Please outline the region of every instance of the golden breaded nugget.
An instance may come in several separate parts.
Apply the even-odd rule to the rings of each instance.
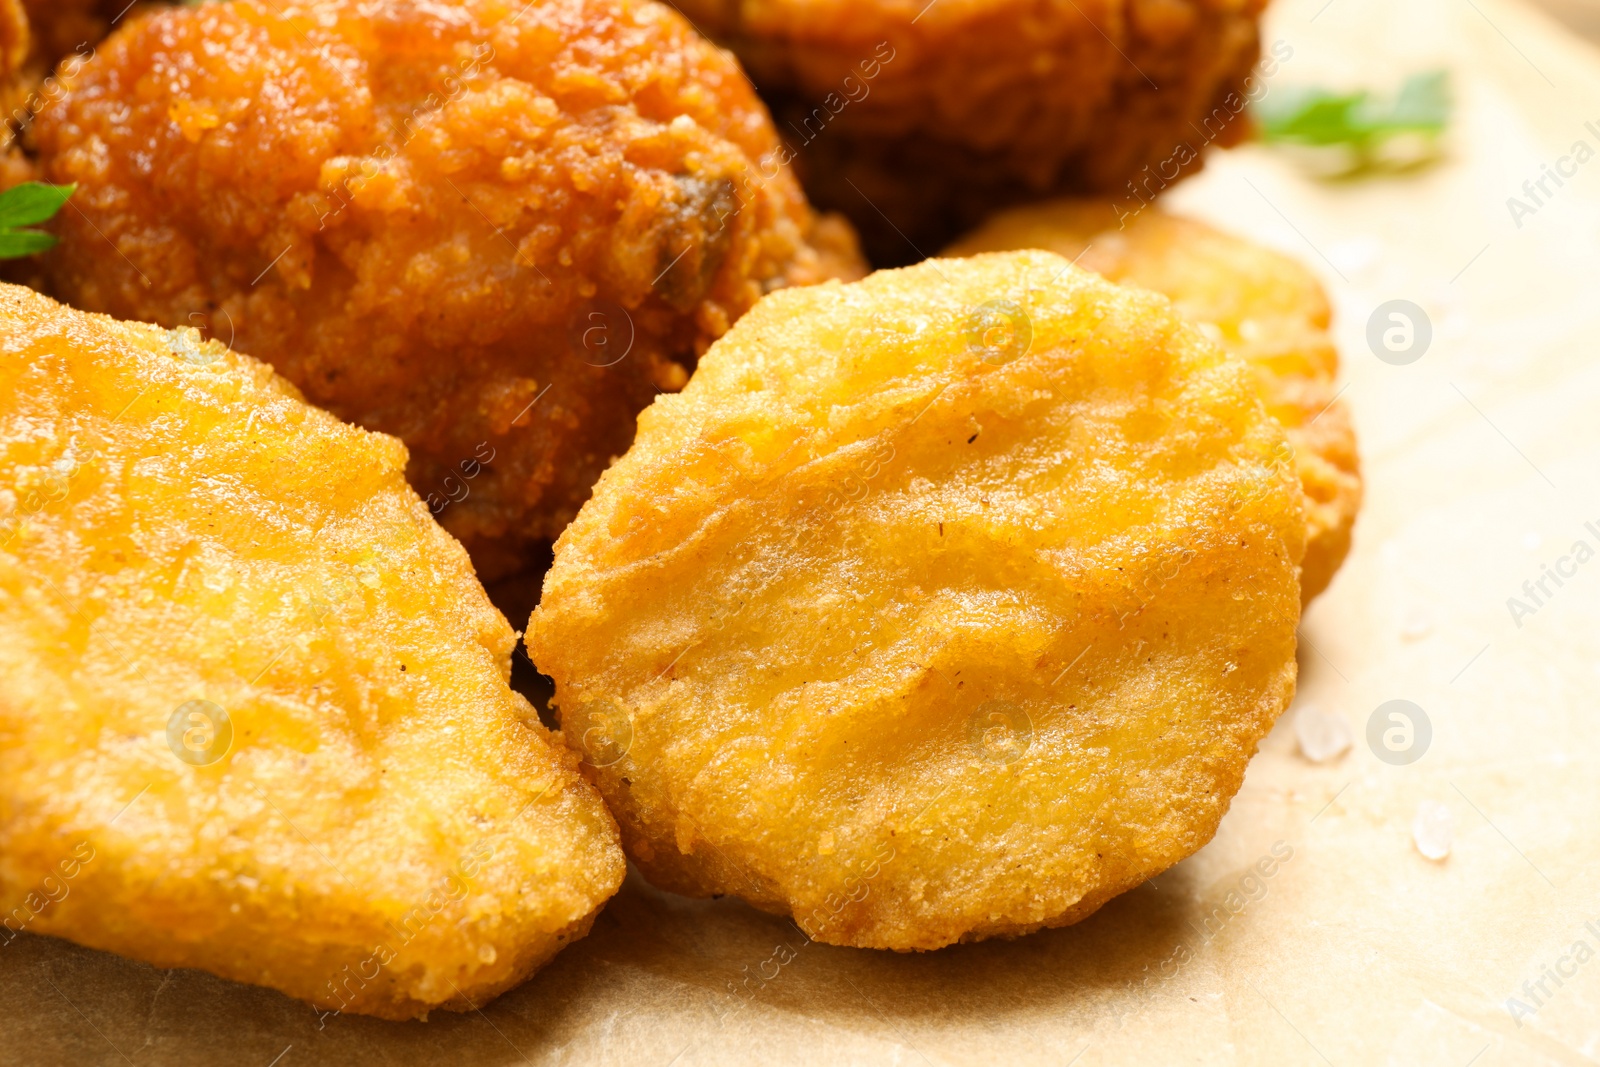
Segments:
[[[266,366],[184,330],[171,331],[68,310],[25,288],[0,286],[0,838],[0,939],[25,931],[52,934],[168,967],[193,967],[278,989],[328,1009],[407,1019],[440,1007],[463,1010],[516,983],[585,931],[624,873],[615,824],[575,763],[507,684],[514,634],[475,581],[465,551],[437,526],[403,478],[405,451],[399,441],[353,428],[308,405]]]
[[[875,264],[883,267],[922,258],[1004,205],[1070,191],[1146,196],[1198,167],[1209,144],[1235,142],[1247,132],[1246,102],[1265,88],[1250,72],[1260,53],[1258,21],[1266,0],[880,0],[673,0],[702,30],[735,51],[771,106],[813,202],[851,215]],[[1293,51],[1279,43],[1261,65],[1268,74]]]
[[[527,547],[560,534],[608,462],[630,444],[636,413],[661,390],[681,387],[698,353],[770,288],[862,272],[852,237],[842,220],[818,221],[789,171],[771,159],[780,146],[767,113],[733,59],[697,35],[675,11],[647,0],[406,0],[239,0],[159,9],[126,21],[68,78],[63,99],[40,112],[34,127],[43,173],[80,191],[54,224],[62,243],[40,260],[53,293],[79,307],[170,326],[193,326],[269,363],[335,414],[407,442],[411,481],[488,578],[521,569]]]
[[[1101,201],[1062,200],[1003,212],[945,251],[950,256],[1035,247],[1056,252],[1115,282],[1152,290],[1168,297],[1180,313],[1228,351],[1241,356],[1253,367],[1266,408],[1286,429],[1306,499],[1307,531],[1301,593],[1305,604],[1326,588],[1346,557],[1363,493],[1355,432],[1349,410],[1337,397],[1338,354],[1328,331],[1331,309],[1317,278],[1294,259],[1188,219],[1149,209],[1119,225],[1115,208]]]
[[[650,880],[681,893],[739,895],[829,943],[911,950],[1071,923],[1199,848],[1213,835],[1255,747],[1293,692],[1304,515],[1281,428],[1264,411],[1245,367],[1216,348],[1157,296],[1112,285],[1050,253],[1026,252],[941,261],[767,297],[708,352],[686,390],[645,410],[637,439],[561,538],[529,631],[535,660],[554,680],[564,728],[622,825],[624,845]]]

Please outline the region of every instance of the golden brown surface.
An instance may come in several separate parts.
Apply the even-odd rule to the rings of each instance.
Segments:
[[[64,91],[57,73],[68,78],[93,54],[95,44],[124,16],[153,5],[129,0],[60,0],[0,0],[0,112],[4,118],[0,131],[0,191],[40,177],[36,158],[23,147],[29,126],[36,116],[59,102]],[[0,280],[44,288],[45,282],[36,259],[29,257],[0,261]]]
[[[405,1019],[441,1006],[462,1010],[514,984],[583,932],[624,876],[614,823],[567,753],[505,684],[515,635],[475,582],[467,557],[403,480],[404,447],[312,409],[264,365],[183,333],[77,313],[19,286],[0,287],[0,730],[0,911],[6,931],[45,932],[168,967],[194,967],[279,989],[327,1008]]]
[[[25,71],[30,49],[31,34],[26,10],[20,0],[0,0],[0,110],[4,113],[5,124],[0,130],[0,147],[7,155],[20,156],[12,147],[15,140],[11,125],[14,121],[26,117],[25,102],[31,74]],[[4,171],[0,171],[0,181],[5,177]]]
[[[1305,267],[1293,259],[1194,221],[1149,208],[1118,223],[1118,210],[1104,202],[1065,200],[1016,209],[999,215],[946,250],[952,256],[1032,247],[1056,252],[1113,281],[1153,290],[1171,299],[1176,309],[1226,350],[1244,358],[1256,372],[1258,388],[1269,412],[1285,427],[1306,498],[1307,535],[1302,574],[1302,600],[1307,603],[1328,585],[1347,555],[1362,495],[1359,455],[1350,411],[1337,397],[1338,354],[1329,334],[1330,308],[1322,287]]]
[[[0,0],[0,107],[6,127],[3,134],[7,157],[0,165],[0,189],[34,176],[21,170],[33,165],[20,151],[10,151],[15,131],[25,127],[32,118],[59,100],[59,86],[45,83],[59,63],[66,64],[64,73],[71,73],[94,52],[95,46],[115,24],[132,13],[160,4],[135,0]]]
[[[736,893],[829,943],[913,950],[1073,922],[1195,850],[1212,836],[1256,745],[1293,694],[1303,516],[1281,428],[1263,411],[1245,367],[1213,347],[1157,296],[1113,286],[1045,252],[945,260],[768,297],[708,352],[684,393],[659,399],[641,415],[639,437],[561,538],[529,631],[535,662],[555,679],[565,738],[581,746],[639,868],[658,886],[692,894]]]
[[[778,141],[738,66],[662,5],[630,0],[475,0],[378,4],[240,0],[164,10],[123,24],[70,81],[66,100],[40,114],[35,133],[47,176],[80,188],[57,224],[63,243],[45,262],[56,293],[77,306],[169,325],[194,325],[270,363],[337,415],[403,438],[411,449],[410,480],[487,576],[516,569],[527,541],[555,536],[571,518],[605,464],[630,444],[636,412],[661,390],[680,388],[697,353],[769,288],[857,270],[852,238],[841,222],[817,223],[791,175],[767,157]]]
[[[1131,178],[1150,194],[1197,166],[1207,143],[1232,143],[1245,133],[1244,82],[1259,53],[1258,19],[1266,0],[1078,0],[1066,3],[1020,0],[675,0],[699,27],[736,51],[773,108],[780,132],[791,141],[812,202],[850,214],[875,265],[884,266],[919,260],[1005,204],[1067,190],[1124,193]]]

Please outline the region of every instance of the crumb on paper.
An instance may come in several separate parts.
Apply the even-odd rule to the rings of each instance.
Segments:
[[[1453,814],[1447,805],[1431,800],[1422,800],[1412,821],[1412,836],[1417,850],[1426,858],[1436,862],[1444,860],[1450,853],[1453,842]]]
[[[1336,759],[1352,746],[1352,735],[1348,725],[1342,716],[1325,712],[1313,704],[1305,703],[1297,710],[1293,722],[1294,731],[1301,754],[1311,762],[1320,764]]]
[[[1433,618],[1427,610],[1422,608],[1414,608],[1406,616],[1402,623],[1401,630],[1401,638],[1409,643],[1421,640],[1433,632],[1434,625]]]

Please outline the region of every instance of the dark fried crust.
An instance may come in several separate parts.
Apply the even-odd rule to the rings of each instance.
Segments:
[[[882,267],[922,259],[999,207],[1059,192],[1129,192],[1128,180],[1159,187],[1200,166],[1200,154],[1210,142],[1231,143],[1246,133],[1241,91],[1259,52],[1258,18],[1266,0],[1083,0],[1077,3],[999,0],[960,4],[866,0],[677,0],[701,29],[735,50],[772,106],[780,132],[791,140],[808,195],[819,206],[844,212],[857,224],[872,262]]]
[[[787,169],[765,165],[778,140],[738,66],[663,5],[626,0],[361,4],[348,0],[289,4],[244,0],[163,10],[126,22],[67,83],[67,96],[36,119],[42,168],[52,180],[79,183],[76,207],[57,221],[62,244],[44,263],[53,291],[80,307],[168,325],[193,325],[275,365],[315,402],[356,423],[400,436],[412,450],[407,476],[488,577],[516,569],[527,544],[559,534],[609,461],[629,446],[636,412],[661,391],[680,388],[697,354],[770,288],[860,272],[852,236],[841,222],[818,222]]]

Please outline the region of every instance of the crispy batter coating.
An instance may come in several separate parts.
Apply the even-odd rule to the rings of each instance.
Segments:
[[[661,390],[680,388],[697,353],[770,288],[859,271],[853,240],[843,222],[817,223],[791,173],[766,158],[778,145],[768,117],[736,63],[664,6],[645,0],[400,0],[243,0],[164,10],[124,23],[68,83],[66,100],[41,114],[34,130],[46,175],[81,189],[58,223],[63,243],[45,262],[55,292],[79,307],[170,325],[194,325],[271,364],[334,414],[402,438],[411,450],[410,480],[488,577],[516,569],[526,542],[554,537],[572,517],[606,463],[630,444],[635,414]]]
[[[405,482],[402,444],[349,426],[308,405],[267,367],[185,330],[169,331],[69,310],[23,287],[0,286],[0,711],[0,938],[21,930],[52,934],[168,967],[192,967],[275,988],[325,1008],[403,1019],[483,1003],[584,934],[625,873],[615,824],[571,757],[506,685],[515,635],[474,580],[469,560]]]
[[[1303,516],[1282,430],[1262,409],[1245,366],[1216,349],[1156,295],[1114,286],[1050,253],[1024,252],[942,261],[767,297],[708,352],[686,390],[645,410],[637,439],[561,538],[529,631],[535,662],[555,680],[565,739],[581,746],[639,868],[658,885],[690,894],[732,893],[793,919],[822,942],[910,950],[1070,923],[1199,848],[1213,835],[1256,745],[1293,694]]]
[[[1056,252],[1115,282],[1155,290],[1172,300],[1176,309],[1223,348],[1244,358],[1255,369],[1259,391],[1269,411],[1286,429],[1305,496],[1307,531],[1301,583],[1304,604],[1325,589],[1345,559],[1363,496],[1355,431],[1349,410],[1337,397],[1338,354],[1329,334],[1330,310],[1326,295],[1314,275],[1296,260],[1200,223],[1152,209],[1119,222],[1115,208],[1100,201],[1063,200],[1004,212],[945,251],[950,256],[1035,247]]]
[[[90,55],[115,22],[135,10],[144,10],[149,4],[127,0],[0,0],[0,109],[4,116],[5,129],[0,133],[7,148],[12,144],[13,129],[25,126],[33,116],[51,104],[53,93],[41,84],[64,58],[73,57],[73,69]],[[0,171],[0,185],[8,186],[20,180]]]
[[[847,213],[859,228],[871,260],[880,267],[919,260],[1005,204],[1060,192],[1121,191],[1131,178],[1164,186],[1199,165],[1207,143],[1231,143],[1245,134],[1244,82],[1259,53],[1258,20],[1266,0],[859,0],[674,0],[701,29],[734,49],[773,108],[781,133],[791,140],[812,202]]]

